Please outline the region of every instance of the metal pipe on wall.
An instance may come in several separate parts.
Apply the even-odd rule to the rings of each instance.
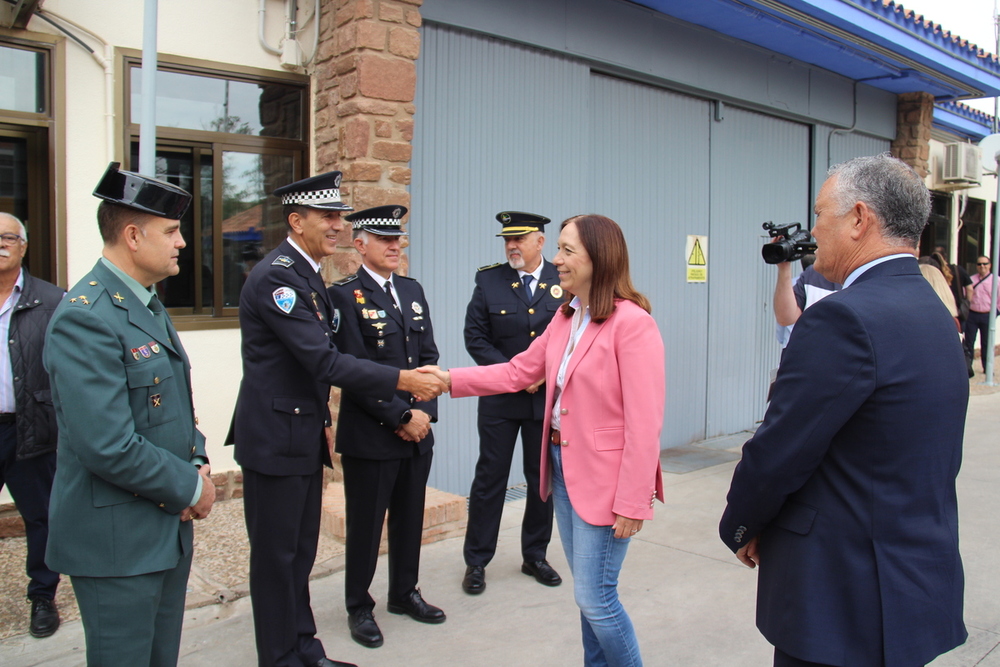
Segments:
[[[143,49],[141,78],[142,86],[139,145],[139,173],[152,177],[156,176],[155,169],[156,135],[156,76],[158,60],[157,53],[157,22],[158,0],[145,0],[144,8]]]

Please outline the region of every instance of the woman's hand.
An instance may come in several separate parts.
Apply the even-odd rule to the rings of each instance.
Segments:
[[[613,526],[614,532],[614,536],[619,539],[632,537],[640,531],[643,524],[643,520],[626,518],[620,515],[616,515],[616,519]]]

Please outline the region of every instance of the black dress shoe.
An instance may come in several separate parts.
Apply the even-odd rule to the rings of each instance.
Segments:
[[[328,658],[324,657],[319,661],[315,663],[312,667],[357,667],[357,665],[353,663],[349,663],[340,661],[332,660]]]
[[[40,597],[31,597],[31,602],[30,635],[36,638],[42,638],[50,636],[55,633],[60,624],[60,616],[53,600],[48,598]]]
[[[358,643],[369,648],[376,648],[383,645],[383,637],[370,609],[362,609],[349,614],[348,618],[348,622],[352,638]]]
[[[546,560],[542,560],[531,562],[524,562],[521,569],[522,573],[532,576],[540,583],[549,586],[557,586],[562,583],[562,579],[550,565]]]
[[[467,594],[474,595],[480,594],[486,589],[485,570],[483,566],[468,566],[462,584],[462,588]]]
[[[399,614],[406,614],[415,620],[426,623],[434,624],[443,623],[447,618],[441,609],[427,603],[422,599],[419,589],[415,588],[401,600],[387,602],[387,609],[390,613]]]

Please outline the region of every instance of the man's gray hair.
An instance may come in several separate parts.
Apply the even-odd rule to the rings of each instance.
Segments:
[[[919,175],[907,164],[887,153],[872,156],[856,158],[834,166],[828,171],[828,177],[837,177],[834,187],[833,197],[838,204],[839,215],[843,215],[858,202],[864,202],[877,216],[884,236],[890,240],[894,239],[911,247],[915,247],[929,218],[931,203],[930,194]]]
[[[364,245],[367,246],[370,240],[370,236],[366,229],[361,228],[357,228],[352,230],[352,239],[362,239]]]
[[[4,212],[0,212],[0,216],[2,216],[10,219],[17,223],[20,229],[20,235],[22,238],[24,243],[26,243],[28,239],[28,234],[25,226],[21,220],[15,216],[11,214]]]

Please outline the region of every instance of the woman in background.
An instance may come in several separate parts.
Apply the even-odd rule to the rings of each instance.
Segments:
[[[653,499],[663,499],[659,452],[665,397],[664,345],[646,298],[632,287],[627,247],[621,230],[615,222],[600,215],[582,215],[563,221],[554,263],[560,275],[560,285],[552,288],[571,297],[541,336],[528,349],[504,364],[437,371],[456,397],[516,392],[544,378],[548,388],[543,432],[550,444],[542,447],[540,494],[546,500],[551,493],[559,532],[574,580],[575,599],[580,609],[585,666],[640,666],[642,662],[634,628],[618,597],[617,581],[631,539],[653,515]]]

